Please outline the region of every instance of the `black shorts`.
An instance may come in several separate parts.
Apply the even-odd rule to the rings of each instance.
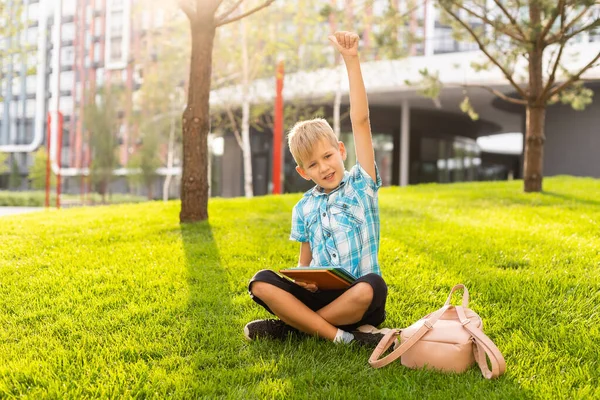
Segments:
[[[387,295],[387,286],[382,277],[374,273],[367,274],[356,280],[349,288],[340,290],[318,290],[313,293],[270,270],[261,270],[254,275],[251,279],[248,287],[249,293],[252,299],[272,314],[274,314],[263,301],[252,294],[251,287],[253,283],[258,281],[267,283],[277,287],[291,294],[312,310],[316,312],[336,299],[351,287],[361,282],[365,282],[371,285],[373,289],[373,300],[361,320],[354,324],[345,326],[340,326],[339,328],[347,331],[352,330],[359,326],[367,324],[378,326],[386,319],[385,306]]]

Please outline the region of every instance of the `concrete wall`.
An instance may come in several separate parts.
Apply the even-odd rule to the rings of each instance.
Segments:
[[[549,107],[546,114],[546,140],[544,148],[544,176],[550,176],[564,174],[579,176],[588,176],[600,178],[600,88],[596,87],[594,91],[593,103],[583,111],[575,111],[569,106],[560,104]]]

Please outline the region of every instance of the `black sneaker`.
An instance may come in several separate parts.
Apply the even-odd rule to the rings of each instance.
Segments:
[[[383,334],[379,333],[368,333],[356,331],[352,331],[351,333],[354,337],[351,343],[356,343],[361,346],[366,348],[373,349],[376,347],[384,336]]]
[[[244,334],[247,340],[254,340],[260,338],[284,340],[291,333],[297,333],[299,331],[280,320],[270,319],[264,320],[256,320],[249,323],[244,327]]]

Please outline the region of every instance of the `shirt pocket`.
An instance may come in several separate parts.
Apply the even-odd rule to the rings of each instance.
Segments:
[[[309,240],[311,243],[311,247],[313,247],[314,241],[322,237],[322,230],[320,222],[318,216],[318,211],[313,211],[307,216],[305,225],[306,231],[308,235]]]
[[[366,221],[363,207],[355,196],[346,196],[342,197],[338,197],[330,206],[330,212],[339,229],[347,232],[361,227]]]

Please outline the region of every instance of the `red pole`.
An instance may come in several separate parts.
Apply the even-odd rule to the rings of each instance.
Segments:
[[[89,172],[91,169],[91,164],[92,160],[91,155],[90,138],[88,133],[88,144],[86,152],[86,164]],[[87,190],[86,195],[88,204],[91,203],[91,195],[92,191],[91,182],[91,172],[90,172],[87,177]]]
[[[280,61],[277,66],[276,81],[276,93],[274,118],[273,141],[273,165],[272,172],[273,194],[282,194],[281,185],[282,181],[281,177],[282,169],[282,151],[283,129],[283,99],[282,95],[284,74],[284,62]]]
[[[48,112],[47,119],[47,139],[46,137],[47,145],[46,147],[47,149],[46,177],[45,188],[46,192],[45,201],[45,207],[49,209],[50,203],[50,197],[51,175],[51,159],[50,155],[51,147],[50,142],[51,144],[51,116]]]
[[[57,110],[58,118],[58,130],[57,135],[58,133],[57,142],[57,160],[58,168],[56,186],[56,205],[57,209],[60,209],[61,182],[61,175],[60,171],[61,167],[62,140],[63,132],[63,116],[61,112]]]

